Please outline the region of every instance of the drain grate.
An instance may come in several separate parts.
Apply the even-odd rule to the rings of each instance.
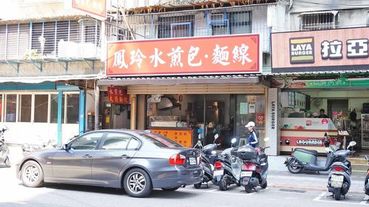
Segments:
[[[279,189],[280,191],[287,192],[303,193],[307,192],[303,190],[298,190],[288,189]]]

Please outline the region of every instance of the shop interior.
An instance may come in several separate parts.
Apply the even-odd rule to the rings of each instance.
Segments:
[[[201,138],[204,145],[206,144],[213,143],[215,134],[220,135],[216,142],[221,144],[221,148],[225,148],[230,146],[230,140],[234,137],[238,137],[242,138],[247,136],[247,131],[244,126],[250,121],[255,121],[259,136],[264,136],[265,116],[264,111],[265,99],[263,95],[244,95],[222,94],[195,95],[181,94],[172,94],[158,95],[155,94],[146,96],[146,129],[156,129],[170,137],[170,134],[162,130],[173,130],[176,135],[181,134],[180,130],[187,129],[190,131],[191,146],[197,143],[198,138]]]
[[[353,90],[326,89],[322,90],[314,89],[306,90],[285,91],[281,92],[281,96],[282,118],[321,118],[325,116],[320,115],[320,110],[323,109],[327,117],[331,119],[338,131],[343,131],[348,133],[346,143],[352,140],[357,141],[357,148],[369,149],[369,91],[361,89]]]

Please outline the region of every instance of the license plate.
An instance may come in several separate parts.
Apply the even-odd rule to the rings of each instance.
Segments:
[[[241,177],[248,177],[252,176],[252,171],[242,171],[241,173]]]
[[[224,170],[215,170],[213,174],[213,176],[222,176],[224,172]]]
[[[332,175],[331,178],[331,186],[335,188],[341,188],[343,183],[344,177],[341,175]]]
[[[190,157],[189,160],[190,165],[196,165],[196,158],[192,157]]]

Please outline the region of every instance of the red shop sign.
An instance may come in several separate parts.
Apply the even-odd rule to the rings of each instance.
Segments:
[[[112,42],[108,44],[108,58],[106,72],[108,76],[128,76],[188,74],[237,73],[256,73],[260,71],[260,54],[259,35],[255,34],[248,34],[246,35],[214,36],[208,37],[177,38],[171,39],[147,40]]]
[[[109,102],[113,104],[129,104],[129,95],[127,94],[127,90],[121,87],[115,86],[111,86],[109,87],[108,88],[108,94]]]

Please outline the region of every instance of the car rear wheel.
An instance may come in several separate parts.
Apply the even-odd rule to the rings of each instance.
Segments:
[[[129,196],[136,197],[145,197],[149,195],[152,191],[152,187],[151,180],[148,174],[143,170],[138,168],[135,168],[128,171],[124,178],[124,189]]]
[[[28,187],[38,187],[42,186],[44,177],[43,171],[41,167],[37,162],[33,161],[28,161],[22,166],[21,173],[21,179],[23,184]]]

